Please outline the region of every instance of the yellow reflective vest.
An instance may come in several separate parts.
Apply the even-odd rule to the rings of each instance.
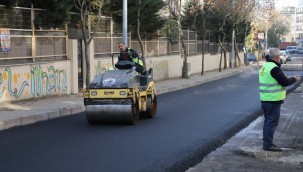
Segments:
[[[270,72],[273,68],[277,66],[274,62],[266,62],[259,71],[259,88],[260,100],[263,101],[280,101],[285,99],[286,95],[286,88],[280,85],[279,84],[276,79],[272,77]]]
[[[141,58],[139,56],[137,57],[130,56],[130,57],[132,60],[133,61],[138,64],[142,66],[143,66],[143,62]],[[127,52],[130,52],[130,48],[128,48]]]

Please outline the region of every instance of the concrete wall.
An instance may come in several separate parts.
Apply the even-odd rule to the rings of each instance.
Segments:
[[[4,66],[0,66],[0,103],[8,101],[13,101],[51,96],[55,95],[78,94],[78,67],[77,40],[68,40],[68,60],[64,61],[57,61],[45,63],[37,63],[20,65]],[[147,69],[153,68],[154,74],[154,80],[157,81],[163,80],[171,78],[181,77],[182,73],[183,59],[180,55],[171,55],[173,56],[150,57],[146,58]],[[90,45],[89,52],[89,56],[91,63],[91,80],[99,74],[105,72],[113,67],[111,58],[94,58],[94,47]],[[195,74],[201,72],[202,59],[202,55],[188,56],[189,70],[189,75]],[[204,64],[205,62],[204,71],[217,70],[219,65],[220,54],[214,55],[206,54]],[[243,64],[243,53],[240,53],[241,60]],[[84,83],[85,81],[85,69],[84,67]],[[85,68],[85,61],[83,60],[83,64]]]
[[[163,80],[171,78],[181,77],[182,73],[183,59],[180,55],[174,55],[172,56],[150,57],[149,56],[146,60],[147,69],[153,68],[154,74],[154,80],[157,81]],[[93,59],[91,70],[92,74],[92,78],[96,76],[101,73],[105,72],[109,69],[113,67],[111,58],[101,58],[99,59]],[[215,70],[219,69],[220,54],[214,55],[206,54],[204,58],[204,72],[208,71]],[[202,65],[202,55],[188,56],[189,70],[189,75],[201,73]],[[242,65],[244,61],[244,53],[239,54],[241,61]],[[229,64],[229,55],[227,58],[227,64]],[[223,70],[223,60],[221,65]]]
[[[23,99],[27,99],[45,96],[71,94],[71,78],[70,61],[55,61],[57,62],[46,63],[28,64],[24,65],[12,66],[0,66],[0,102],[21,100]]]

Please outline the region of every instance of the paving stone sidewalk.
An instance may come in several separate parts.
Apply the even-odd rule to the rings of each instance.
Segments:
[[[262,148],[262,138],[263,116],[259,117],[246,128],[241,131],[234,136],[225,144],[209,154],[204,158],[202,162],[187,170],[187,172],[250,172],[287,172],[285,171],[294,172],[303,172],[303,134],[302,130],[303,120],[303,89],[302,84],[288,95],[281,109],[281,115],[279,125],[274,136],[274,140],[275,144],[283,148],[283,152],[276,152],[264,151]]]

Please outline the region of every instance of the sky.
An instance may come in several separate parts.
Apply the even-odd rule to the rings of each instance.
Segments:
[[[278,0],[276,1],[277,5],[277,8],[280,9],[283,7],[288,6],[293,6],[297,7],[298,5],[298,0]]]

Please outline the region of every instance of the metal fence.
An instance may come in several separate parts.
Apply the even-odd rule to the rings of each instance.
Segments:
[[[2,11],[0,15],[0,30],[1,42],[0,65],[17,64],[39,62],[50,61],[63,60],[67,60],[67,29],[64,28],[48,30],[45,30],[41,28],[35,28],[33,23],[35,14],[43,11],[39,9],[29,8],[16,8],[12,10],[5,9],[4,7],[0,6],[0,10]],[[6,43],[7,47],[4,48],[3,42],[4,30],[9,31],[5,33]]]
[[[8,10],[0,5],[0,31],[3,29],[9,30],[9,47],[10,51],[6,52],[0,52],[0,65],[18,64],[27,63],[52,61],[63,60],[67,60],[67,39],[81,39],[81,31],[71,28],[63,28],[47,30],[39,27],[35,27],[33,21],[35,15],[44,11],[40,9],[30,8],[16,8],[13,10]],[[119,51],[117,44],[122,41],[121,27],[114,23],[111,17],[102,17],[101,21],[102,25],[98,29],[94,39],[94,54],[95,58],[109,57],[110,55]],[[180,41],[175,44],[170,43],[163,32],[158,31],[158,37],[150,40],[143,40],[146,57],[155,56],[162,56],[167,55],[180,54],[182,49]],[[197,35],[195,31],[184,30],[183,33],[188,56],[202,53],[202,41],[197,39]],[[204,43],[204,53],[216,54],[220,52],[218,44],[206,40]],[[138,40],[132,38],[130,32],[128,35],[128,46],[136,50],[137,50],[140,55],[140,46]],[[0,36],[2,36],[1,31]]]
[[[180,41],[175,44],[170,43],[166,36],[161,36],[155,39],[147,40],[143,40],[143,43],[146,57],[157,56],[171,55],[176,54],[180,54],[182,47]],[[99,58],[110,55],[113,53],[118,53],[119,51],[118,47],[118,43],[122,41],[122,34],[116,34],[118,33],[112,34],[110,33],[98,32],[94,38],[94,48],[95,58]],[[184,30],[183,32],[186,49],[188,55],[194,55],[202,53],[202,40],[197,40],[197,36],[195,31]],[[218,45],[214,43],[210,43],[206,40],[204,43],[204,52],[207,53],[218,54]],[[136,50],[140,53],[140,46],[139,41],[131,37],[131,34],[128,34],[128,46]],[[159,31],[158,35],[165,35]]]

